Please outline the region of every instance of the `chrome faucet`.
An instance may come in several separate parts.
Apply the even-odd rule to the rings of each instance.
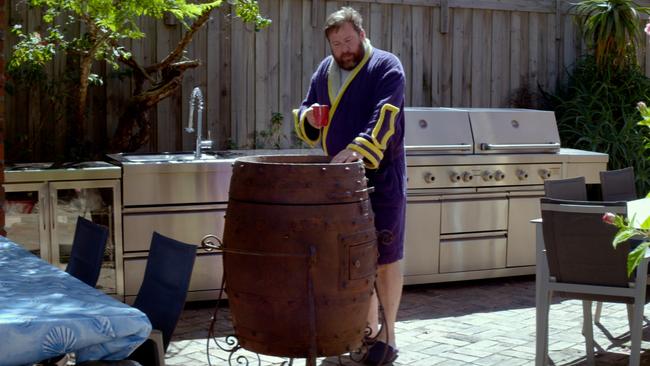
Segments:
[[[195,152],[195,159],[201,159],[202,149],[208,149],[212,147],[212,142],[210,139],[210,132],[208,129],[208,140],[202,140],[202,116],[204,108],[204,102],[200,87],[195,87],[192,92],[189,103],[189,116],[188,125],[185,132],[191,133],[194,132],[193,123],[194,109],[197,108],[197,128]]]

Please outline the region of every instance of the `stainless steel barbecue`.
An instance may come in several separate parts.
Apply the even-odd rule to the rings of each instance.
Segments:
[[[554,112],[519,109],[425,108],[405,108],[405,140],[407,157],[408,191],[407,224],[404,267],[405,283],[412,284],[530,274],[534,273],[534,227],[528,221],[540,216],[539,198],[543,196],[543,184],[545,180],[581,176],[585,176],[588,183],[598,183],[598,171],[606,170],[607,154],[561,148]]]

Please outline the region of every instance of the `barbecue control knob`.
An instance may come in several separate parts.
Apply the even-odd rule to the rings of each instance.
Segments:
[[[528,178],[528,173],[521,169],[518,169],[516,172],[516,176],[517,176],[519,180],[524,180]]]
[[[486,170],[486,171],[483,172],[482,177],[484,181],[489,181],[495,178],[492,172]]]
[[[494,173],[494,178],[496,181],[500,181],[504,179],[505,178],[505,174],[502,171],[498,170]]]
[[[430,172],[428,172],[424,174],[424,179],[426,183],[434,183],[435,179],[435,176]]]
[[[455,172],[451,172],[450,174],[450,178],[452,182],[458,182],[462,179],[461,175]]]
[[[462,177],[463,181],[468,182],[472,180],[473,178],[473,174],[471,173],[466,171],[465,173],[464,171]]]
[[[540,168],[539,173],[542,179],[547,179],[551,178],[551,174],[550,170],[546,169],[541,169]]]

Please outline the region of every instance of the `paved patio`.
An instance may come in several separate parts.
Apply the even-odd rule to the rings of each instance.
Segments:
[[[490,366],[534,365],[535,349],[535,287],[534,276],[519,277],[406,287],[401,304],[396,327],[400,355],[394,365],[448,366],[465,365]],[[585,361],[584,339],[581,334],[582,309],[580,301],[555,299],[551,308],[549,348],[553,365],[584,365]],[[206,346],[207,331],[214,308],[214,303],[191,303],[186,306],[167,354],[167,365],[200,366],[207,365]],[[598,365],[626,365],[629,337],[625,305],[605,304],[602,315],[602,327],[594,326],[594,336],[600,351],[596,359]],[[220,307],[217,325],[218,339],[223,342],[226,335],[232,333],[227,307]],[[228,365],[227,354],[210,343],[210,361],[212,365]],[[285,359],[261,356],[261,365],[280,365]],[[645,326],[643,349],[650,350],[650,327]],[[318,359],[318,365],[335,365],[339,363],[338,358]],[[650,351],[642,354],[642,365],[650,365]],[[340,362],[345,365],[356,365],[344,356]],[[258,365],[257,359],[248,354],[250,365]],[[292,365],[305,365],[305,360],[294,360]],[[232,365],[241,365],[233,360]]]

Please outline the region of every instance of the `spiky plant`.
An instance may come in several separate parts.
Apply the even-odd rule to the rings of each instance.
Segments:
[[[631,0],[583,0],[573,6],[578,16],[577,20],[583,36],[588,46],[593,52],[599,71],[609,67],[619,70],[630,64],[637,65],[636,46],[641,36],[640,13],[648,14],[650,8],[640,7]]]

